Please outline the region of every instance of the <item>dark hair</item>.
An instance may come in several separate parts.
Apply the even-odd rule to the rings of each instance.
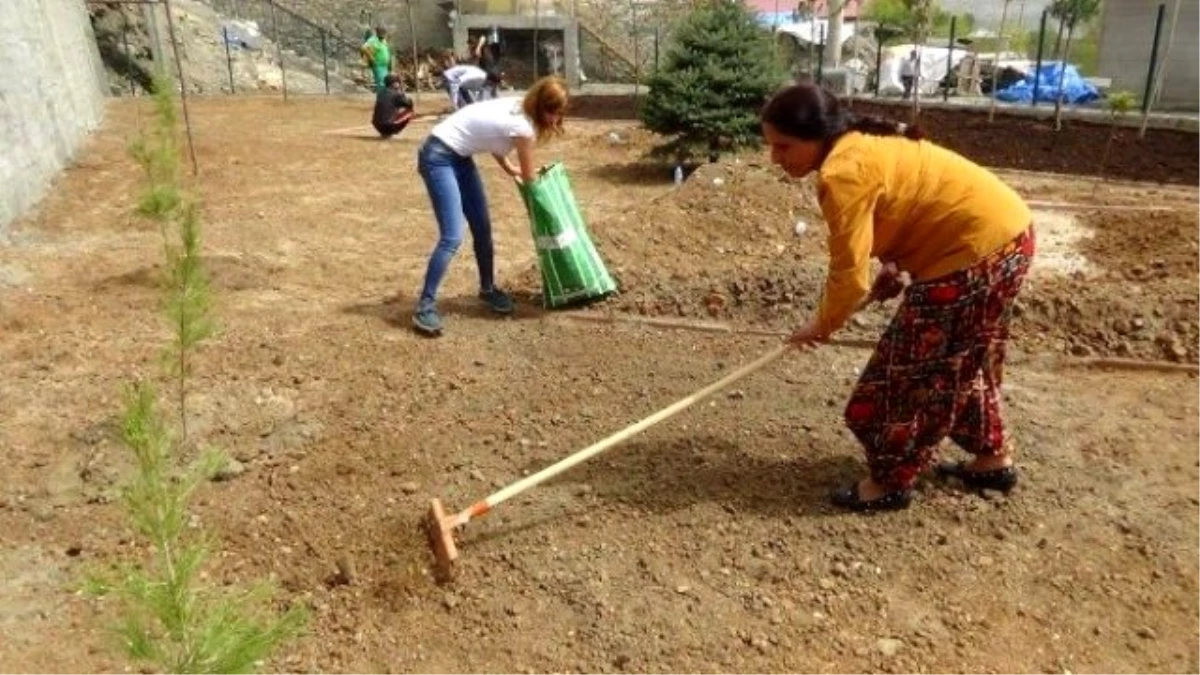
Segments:
[[[769,124],[782,134],[804,140],[823,141],[829,147],[844,134],[853,131],[879,136],[901,136],[913,140],[920,140],[925,136],[916,125],[908,125],[876,116],[860,116],[842,109],[840,101],[833,93],[813,84],[794,84],[777,91],[762,108],[761,117],[763,122]]]
[[[390,88],[398,84],[402,84],[402,80],[400,76],[395,74],[390,74],[384,77],[384,84],[386,88]]]

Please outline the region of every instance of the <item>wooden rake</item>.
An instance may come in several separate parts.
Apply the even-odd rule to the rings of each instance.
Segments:
[[[644,431],[654,425],[671,417],[768,365],[794,348],[792,344],[785,343],[721,379],[620,431],[494,493],[456,514],[447,516],[440,499],[432,499],[426,522],[427,532],[435,560],[434,574],[439,583],[453,579],[455,561],[459,555],[453,536],[454,530],[487,513],[493,508],[503,502]]]

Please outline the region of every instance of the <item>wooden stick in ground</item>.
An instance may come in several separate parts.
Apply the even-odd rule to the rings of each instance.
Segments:
[[[736,328],[726,324],[710,322],[699,322],[677,319],[637,316],[637,315],[579,312],[558,315],[571,320],[604,323],[624,323],[663,328],[690,330],[700,332],[721,333],[770,337],[788,337],[790,332],[770,329]],[[876,339],[854,338],[836,338],[823,343],[834,346],[868,349],[874,349],[877,344]]]
[[[787,337],[790,332],[768,329],[738,328],[725,324],[612,313],[575,312],[557,315],[563,318],[579,321],[601,323],[622,323],[661,328],[687,330],[701,332],[773,337]],[[1050,359],[1031,359],[1044,367],[1109,369],[1114,370],[1152,372],[1200,373],[1200,365],[1157,360],[1146,360],[1112,357],[1075,357],[1057,356]],[[830,339],[825,345],[865,349],[874,349],[879,341],[869,338]]]
[[[1194,364],[1155,360],[1143,360],[1127,358],[1107,357],[1084,357],[1086,358],[1058,356],[1048,360],[1043,361],[1041,365],[1060,368],[1089,368],[1103,370],[1118,370],[1122,371],[1200,374],[1200,365]]]
[[[1057,210],[1115,211],[1152,211],[1150,212],[1189,210],[1194,208],[1194,204],[1176,206],[1155,204],[1092,204],[1035,200],[1026,200],[1027,207]]]

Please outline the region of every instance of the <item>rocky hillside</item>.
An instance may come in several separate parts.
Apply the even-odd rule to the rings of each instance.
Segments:
[[[282,56],[277,44],[263,35],[256,22],[235,20],[196,0],[172,0],[173,19],[179,42],[178,49],[184,68],[184,81],[190,93],[203,94],[229,93],[231,89],[237,93],[282,91],[285,81],[289,93],[306,94],[345,93],[364,90],[365,72],[357,65],[353,49],[328,38],[328,86],[319,47],[315,58],[285,42]],[[171,63],[171,49],[165,14],[161,8],[155,8],[157,14],[151,19],[142,6],[115,3],[90,6],[92,22],[102,57],[109,73],[113,94],[123,94],[144,91],[155,66],[157,33],[167,63]]]

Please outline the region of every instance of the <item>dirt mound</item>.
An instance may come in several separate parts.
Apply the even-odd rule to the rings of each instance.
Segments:
[[[1034,282],[1020,307],[1015,327],[1018,338],[1081,356],[1104,355],[1197,362],[1200,333],[1197,324],[1197,292],[1198,252],[1196,212],[1188,211],[1145,212],[1097,211],[1085,214],[1082,220],[1095,235],[1081,242],[1082,254],[1102,265],[1096,273]]]
[[[750,318],[777,315],[780,308],[812,301],[820,287],[819,271],[803,261],[824,248],[824,235],[811,229],[799,240],[794,233],[795,221],[820,222],[812,184],[790,180],[758,159],[737,158],[698,167],[684,183],[655,201],[595,224],[595,237],[623,291],[611,304],[618,309],[648,314]]]
[[[811,182],[790,180],[757,157],[741,157],[699,167],[682,185],[659,198],[593,224],[594,237],[622,291],[603,308],[646,315],[722,320],[741,325],[788,329],[816,308],[826,271],[825,230]],[[1112,356],[1197,362],[1200,333],[1197,328],[1197,216],[1191,211],[1115,211],[1084,213],[1083,224],[1095,235],[1080,242],[1078,254],[1087,260],[1103,261],[1104,267],[1091,274],[1057,274],[1031,278],[1015,311],[1014,338],[1023,349],[1086,356]],[[889,310],[880,307],[856,319],[847,332],[883,325]],[[804,220],[809,227],[799,238],[794,231],[796,220]],[[527,281],[536,286],[536,270],[529,270]],[[1111,198],[1119,203],[1127,197],[1117,194]]]

